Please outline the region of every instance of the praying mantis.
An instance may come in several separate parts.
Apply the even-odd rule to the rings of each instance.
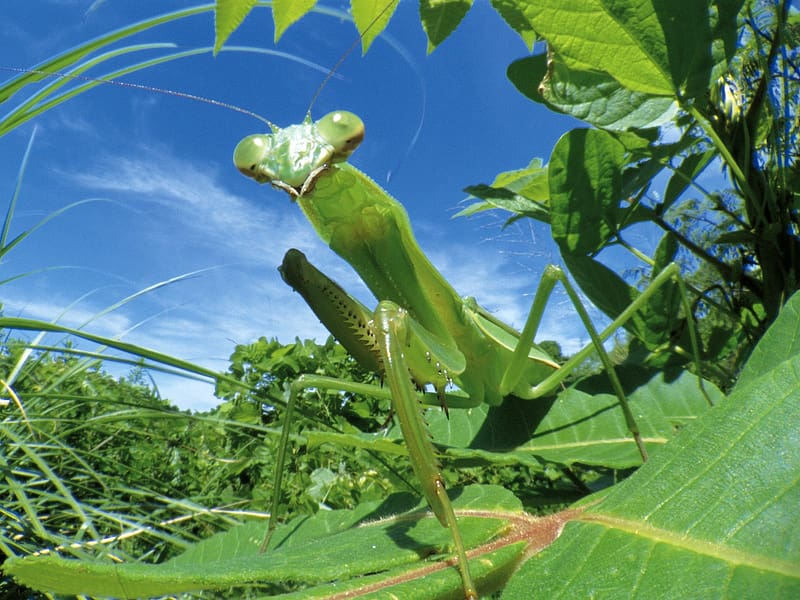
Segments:
[[[353,267],[379,301],[375,310],[368,309],[310,263],[300,250],[289,249],[279,270],[283,279],[303,297],[317,317],[361,365],[379,374],[387,384],[413,468],[429,506],[442,525],[450,529],[465,599],[478,598],[458,524],[445,487],[436,455],[419,408],[420,390],[431,385],[445,411],[451,399],[446,390],[454,385],[469,397],[450,406],[500,405],[507,396],[533,400],[553,392],[585,357],[597,351],[618,397],[627,425],[644,461],[647,451],[614,369],[602,342],[647,301],[650,294],[670,278],[681,282],[674,264],[656,276],[649,287],[603,332],[596,331],[574,288],[558,266],[546,268],[521,334],[494,317],[472,299],[460,297],[417,245],[405,208],[372,180],[346,161],[365,137],[365,125],[356,114],[337,110],[314,122],[308,115],[303,123],[283,128],[272,125],[272,133],[250,135],[240,142],[234,151],[234,164],[243,175],[287,192],[326,244]],[[561,367],[533,342],[549,295],[560,280],[593,341]],[[266,548],[276,522],[291,413],[301,388],[337,388],[342,383],[322,377],[303,376],[291,389],[276,465],[271,517],[262,550]],[[681,287],[685,310],[687,295]]]

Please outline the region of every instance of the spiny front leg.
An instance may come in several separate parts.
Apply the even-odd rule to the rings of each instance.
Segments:
[[[450,529],[456,552],[465,595],[468,600],[478,598],[477,591],[472,581],[464,545],[453,509],[445,488],[439,464],[425,423],[422,418],[417,394],[410,374],[415,369],[406,362],[405,351],[421,341],[415,337],[415,327],[407,312],[391,301],[383,301],[377,306],[373,325],[380,350],[385,376],[392,394],[392,405],[400,426],[409,454],[413,469],[422,486],[423,492],[432,510],[442,525]]]
[[[309,263],[302,252],[291,248],[286,254],[280,270],[283,279],[299,292],[326,327],[362,366],[385,376],[391,395],[393,409],[409,451],[412,467],[421,484],[425,497],[441,524],[451,530],[466,599],[478,598],[469,573],[465,549],[453,509],[446,491],[430,437],[420,412],[418,388],[432,383],[441,401],[452,378],[464,371],[466,363],[463,353],[430,333],[394,302],[382,301],[373,313],[345,292],[339,285]],[[296,388],[307,385],[298,381],[292,390],[290,405],[294,405]],[[318,378],[313,378],[314,385],[330,386]],[[274,511],[279,501],[274,496]],[[282,448],[287,443],[283,433]]]

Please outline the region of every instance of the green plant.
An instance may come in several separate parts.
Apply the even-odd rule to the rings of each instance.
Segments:
[[[644,414],[649,434],[665,444],[656,457],[624,482],[544,522],[521,513],[518,500],[492,487],[465,488],[456,499],[468,537],[467,546],[493,564],[474,573],[484,587],[504,587],[504,598],[528,597],[533,588],[546,595],[670,596],[753,596],[772,588],[790,597],[798,593],[798,547],[790,535],[796,523],[796,351],[797,315],[793,261],[796,146],[792,41],[796,19],[785,3],[722,3],[619,4],[585,3],[600,12],[587,16],[550,11],[557,3],[497,3],[503,14],[530,44],[538,34],[549,41],[550,57],[537,56],[511,67],[509,77],[553,108],[580,115],[600,129],[567,133],[546,164],[499,176],[493,185],[469,189],[483,200],[470,210],[499,207],[550,222],[572,275],[602,309],[613,315],[637,294],[636,287],[604,268],[595,255],[610,245],[626,246],[655,272],[675,257],[695,256],[687,265],[707,265],[689,276],[695,287],[695,314],[682,314],[669,294],[631,326],[633,341],[625,362],[632,382],[645,363],[654,368],[630,400]],[[196,545],[177,558],[156,567],[134,564],[116,565],[51,558],[14,560],[11,569],[18,577],[63,591],[136,596],[255,583],[307,585],[298,595],[327,597],[345,589],[360,594],[388,587],[403,597],[459,597],[458,573],[419,557],[448,552],[449,534],[420,512],[404,513],[416,502],[394,498],[379,507],[354,493],[340,504],[359,503],[353,512],[324,512],[313,518],[300,517],[277,532],[279,548],[263,556],[255,551],[264,525],[243,525]],[[557,487],[548,498],[547,476],[556,464],[583,486],[604,487],[611,476],[636,464],[636,458],[618,452],[601,459],[608,471],[575,475],[572,464],[598,460],[598,449],[625,433],[616,417],[575,423],[576,394],[596,392],[597,380],[590,379],[536,408],[509,401],[497,410],[453,411],[449,420],[437,413],[428,415],[434,439],[452,468],[494,462],[496,469],[523,464],[541,476],[536,502],[555,505],[573,499]],[[348,427],[352,419],[369,430],[377,424],[371,408],[361,408],[341,417],[327,406],[336,430],[330,431],[312,414],[297,439],[301,455],[325,444],[334,464],[346,452],[368,461],[367,449],[381,456],[404,453],[395,435],[361,434]],[[278,349],[265,342],[234,357],[235,377],[273,390],[253,397],[220,387],[236,420],[271,420],[281,392],[253,366],[265,356],[303,351]],[[704,370],[723,365],[715,377],[732,391],[721,407],[704,413],[691,376],[679,370],[685,359],[685,321],[697,317],[704,333]],[[671,215],[688,184],[699,185],[697,175],[721,156],[733,189],[705,194],[725,232],[698,229],[701,214],[683,210],[677,221]],[[433,46],[454,28],[469,5],[446,1],[421,12]],[[644,221],[668,230],[654,258],[645,256],[625,242],[625,227]],[[640,42],[640,61],[630,61],[635,43],[616,53],[607,52],[612,36],[596,44],[570,44],[591,39],[598,23],[623,25],[622,30]],[[316,367],[303,358],[295,368],[267,358],[263,366],[276,381]],[[666,168],[671,174],[661,198],[649,197],[653,176]],[[583,397],[602,417],[616,401],[600,396]],[[733,382],[749,350],[776,316],[778,320],[756,348],[737,382]],[[777,80],[785,91],[778,97],[749,92],[770,89]],[[290,493],[305,494],[311,485],[301,478]],[[662,135],[673,127],[681,136],[668,144]],[[317,498],[292,502],[296,507],[318,505]],[[323,543],[333,561],[318,555]],[[341,556],[353,557],[345,570]],[[338,349],[327,358],[339,362]]]

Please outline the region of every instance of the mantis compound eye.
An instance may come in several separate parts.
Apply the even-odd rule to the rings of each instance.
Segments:
[[[336,111],[327,114],[317,122],[318,132],[335,150],[331,158],[331,162],[340,162],[346,160],[363,140],[365,133],[365,127],[363,122],[356,114],[346,111]]]
[[[271,136],[263,134],[254,134],[243,139],[236,147],[234,152],[233,161],[237,169],[244,175],[252,178],[262,183],[271,179],[265,174],[260,172],[260,167],[264,160],[270,152],[272,147]]]

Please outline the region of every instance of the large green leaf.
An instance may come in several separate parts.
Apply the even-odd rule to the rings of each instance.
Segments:
[[[448,416],[438,409],[430,409],[425,415],[434,441],[440,446],[443,458],[461,463],[484,463],[500,465],[524,464],[536,468],[547,462],[569,465],[577,463],[621,469],[641,465],[641,458],[626,424],[617,398],[607,393],[591,393],[569,388],[556,399],[523,400],[509,398],[499,407],[482,406],[465,410],[451,410]],[[654,454],[671,439],[677,429],[708,411],[708,402],[699,387],[696,377],[687,373],[668,381],[662,373],[643,379],[639,373],[621,371],[620,375],[626,388],[634,414],[649,452]],[[357,447],[378,452],[408,455],[397,427],[385,434],[341,434],[329,432],[306,432],[309,447],[325,443]],[[706,381],[706,387],[715,402],[721,401],[722,393]]]
[[[572,69],[605,72],[630,90],[650,95],[691,97],[704,93],[711,77],[712,47],[716,39],[730,39],[730,33],[736,31],[736,16],[743,0],[713,3],[694,0],[646,0],[639,2],[596,0],[566,3],[559,0],[539,0],[524,4],[523,11],[535,29]]]
[[[520,92],[536,102],[543,102],[554,111],[567,114],[601,128],[620,131],[636,128],[656,127],[667,122],[676,114],[675,101],[671,97],[656,96],[630,90],[604,72],[571,68],[557,55],[537,55],[515,61],[507,68],[507,76]]]
[[[9,560],[3,568],[20,582],[39,590],[61,594],[84,594],[130,598],[169,594],[202,589],[223,589],[255,583],[259,584],[289,582],[311,586],[300,597],[323,597],[348,590],[353,597],[390,588],[396,597],[411,598],[452,597],[452,591],[461,589],[461,581],[456,569],[446,563],[426,559],[448,553],[452,539],[449,532],[419,504],[407,496],[388,499],[382,506],[364,505],[353,511],[322,512],[311,518],[303,517],[278,528],[266,553],[259,553],[258,549],[265,530],[265,523],[244,524],[200,542],[176,558],[158,565],[64,559],[52,555]],[[501,487],[475,486],[451,492],[467,547],[476,548],[495,539],[495,544],[477,550],[471,563],[475,579],[482,589],[499,586],[498,576],[508,577],[522,557],[526,545],[513,529],[514,521],[530,519],[521,513],[519,501]]]
[[[553,149],[549,165],[548,178],[550,190],[552,236],[564,253],[582,255],[592,254],[602,249],[617,231],[618,211],[617,205],[620,199],[622,182],[621,171],[624,164],[624,147],[612,136],[600,130],[574,129],[562,136]]]
[[[566,598],[597,596],[635,598],[792,598],[800,596],[800,539],[796,534],[800,521],[800,451],[800,356],[795,345],[787,352],[782,331],[796,339],[800,326],[796,311],[800,298],[796,294],[787,306],[790,311],[780,325],[776,323],[758,346],[759,356],[776,356],[769,369],[739,385],[729,399],[687,427],[646,465],[567,525],[560,539],[524,565],[504,592],[503,599],[539,597]]]
[[[450,425],[440,420],[438,426],[450,433],[449,440],[437,432],[437,421],[431,422],[434,439],[453,444],[456,448],[448,448],[447,454],[459,458],[482,458],[494,463],[512,464],[515,460],[533,466],[543,461],[568,465],[579,463],[620,469],[641,465],[641,458],[626,424],[617,398],[609,394],[588,394],[577,389],[568,389],[551,405],[544,401],[507,400],[502,406],[490,409],[479,427],[472,423],[472,438],[467,445],[452,443],[463,440],[463,425],[457,422]],[[628,390],[629,401],[649,454],[655,454],[672,438],[678,426],[703,414],[709,409],[695,376],[687,374],[668,382],[661,374],[636,384],[622,379]],[[722,394],[711,385],[711,392],[716,400],[721,400]],[[681,405],[665,402],[666,398],[681,398]],[[536,420],[544,409],[544,416]]]
[[[791,358],[800,353],[800,309],[800,298],[796,295],[784,305],[778,317],[763,337],[752,353],[744,367],[737,381],[736,388],[747,385],[772,371],[780,362]]]

